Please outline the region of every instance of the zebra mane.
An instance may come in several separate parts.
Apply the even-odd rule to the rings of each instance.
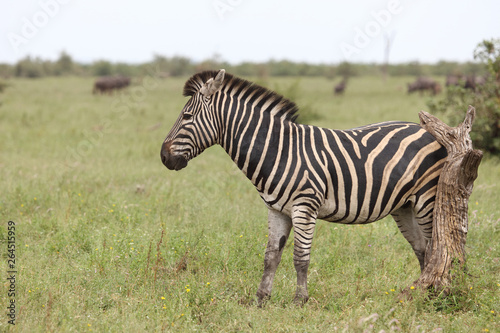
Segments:
[[[271,102],[271,103],[280,107],[279,116],[283,116],[289,121],[294,122],[298,116],[297,112],[298,108],[296,104],[277,93],[269,89],[254,83],[234,76],[230,74],[226,73],[224,77],[223,85],[221,90],[230,91],[245,91],[247,95],[254,92],[254,96],[263,96],[259,103]],[[194,75],[186,81],[183,91],[183,96],[192,96],[198,92],[206,81],[216,76],[219,71],[204,71]]]

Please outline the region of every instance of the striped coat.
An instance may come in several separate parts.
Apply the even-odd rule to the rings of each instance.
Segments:
[[[257,293],[259,303],[270,296],[273,280],[283,249],[292,228],[294,232],[294,262],[297,273],[297,289],[295,298],[297,302],[308,301],[307,274],[316,219],[339,223],[358,224],[374,222],[388,215],[393,215],[401,232],[411,245],[422,268],[427,244],[432,234],[432,214],[437,182],[447,152],[432,136],[417,124],[406,122],[387,122],[346,130],[334,130],[296,123],[296,105],[270,90],[221,72],[203,72],[195,75],[186,82],[183,95],[191,97],[162,145],[161,156],[164,165],[171,170],[181,170],[192,159],[214,144],[221,145],[256,188],[269,210],[268,224],[269,234],[263,277]]]

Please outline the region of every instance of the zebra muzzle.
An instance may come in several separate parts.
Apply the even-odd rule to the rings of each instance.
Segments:
[[[171,154],[170,150],[171,142],[167,142],[162,145],[161,154],[160,152],[162,163],[170,170],[180,170],[187,166],[188,161],[187,160],[183,155],[175,155]]]

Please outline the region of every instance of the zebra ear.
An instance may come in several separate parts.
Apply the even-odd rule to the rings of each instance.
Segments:
[[[211,78],[204,84],[200,90],[201,93],[206,96],[210,96],[212,95],[219,90],[222,86],[225,74],[225,69],[220,69],[215,78]]]

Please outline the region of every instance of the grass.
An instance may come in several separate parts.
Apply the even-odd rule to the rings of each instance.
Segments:
[[[295,282],[291,243],[287,245],[276,278],[271,299],[262,310],[252,304],[262,272],[267,229],[267,211],[257,193],[220,147],[210,148],[181,172],[170,172],[160,163],[159,147],[186,100],[181,93],[185,78],[136,82],[124,95],[91,96],[92,79],[67,77],[32,80],[10,80],[8,88],[0,96],[0,163],[2,171],[0,205],[0,239],[6,240],[8,220],[16,222],[16,326],[9,325],[5,314],[0,319],[0,329],[21,332],[217,331],[322,332],[332,331],[475,332],[500,331],[500,214],[498,208],[500,171],[498,158],[487,157],[482,161],[469,206],[470,223],[467,245],[469,274],[456,281],[454,297],[430,300],[418,294],[411,300],[399,300],[399,292],[419,277],[418,261],[391,219],[364,226],[346,226],[319,221],[316,231],[309,274],[310,301],[302,308],[292,304]],[[314,112],[311,123],[325,127],[347,128],[388,120],[418,121],[418,112],[425,107],[428,96],[406,95],[405,84],[411,78],[391,78],[384,84],[378,77],[351,79],[344,97],[332,96],[333,82],[322,78],[269,78],[266,85],[283,89],[294,86],[294,100]],[[0,286],[0,303],[7,307],[9,283]],[[7,261],[7,245],[4,240],[2,256]]]

